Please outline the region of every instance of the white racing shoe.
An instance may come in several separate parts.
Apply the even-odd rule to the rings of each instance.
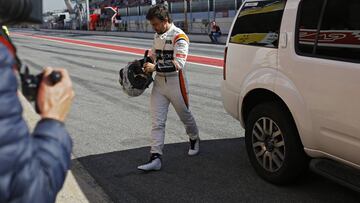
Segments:
[[[161,155],[156,153],[157,154],[151,154],[150,161],[147,163],[143,165],[141,165],[137,167],[139,170],[146,171],[156,171],[160,170],[162,165],[161,164]]]
[[[198,138],[195,140],[190,139],[190,147],[188,153],[189,156],[193,156],[198,154],[199,152],[200,142],[200,138]]]

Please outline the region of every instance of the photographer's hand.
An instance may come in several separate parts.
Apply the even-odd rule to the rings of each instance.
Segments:
[[[50,68],[47,68],[44,70],[44,74],[42,82],[40,85],[37,100],[38,107],[41,113],[41,118],[47,118],[54,119],[59,121],[64,122],[70,109],[73,99],[75,95],[72,87],[72,83],[69,76],[67,70],[63,69],[55,69],[60,72],[63,78],[59,82],[52,86],[50,82],[48,77],[54,69]]]

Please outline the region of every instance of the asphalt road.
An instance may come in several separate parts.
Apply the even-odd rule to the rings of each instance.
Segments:
[[[260,179],[251,168],[246,156],[243,137],[244,132],[239,123],[225,112],[221,102],[220,85],[222,78],[222,69],[203,65],[188,64],[187,73],[190,89],[190,105],[199,127],[202,141],[200,155],[192,158],[187,157],[188,141],[185,131],[174,110],[170,108],[166,129],[166,141],[163,171],[151,173],[142,173],[136,170],[137,165],[147,161],[150,140],[149,136],[151,123],[149,112],[149,88],[141,97],[129,98],[122,92],[118,83],[118,71],[130,61],[138,59],[138,55],[116,52],[107,50],[57,42],[13,34],[12,37],[18,48],[18,52],[22,61],[30,66],[34,73],[40,72],[44,66],[63,67],[70,72],[76,94],[76,98],[66,124],[72,136],[74,143],[73,155],[93,177],[114,202],[281,202],[360,202],[360,195],[339,185],[310,172],[299,182],[286,187],[280,187],[269,184]],[[151,47],[152,40],[88,35],[58,34],[26,31],[27,34],[51,36],[147,49]],[[224,46],[218,45],[191,43],[190,54],[219,58],[223,57]]]

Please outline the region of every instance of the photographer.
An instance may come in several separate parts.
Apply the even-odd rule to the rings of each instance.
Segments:
[[[11,41],[1,28],[0,41],[0,164],[0,202],[32,202],[37,203],[54,202],[57,194],[63,184],[67,171],[70,166],[70,156],[72,148],[72,141],[63,123],[69,111],[74,95],[71,82],[67,71],[62,69],[57,69],[61,74],[61,80],[53,86],[48,77],[53,70],[52,68],[46,68],[44,72],[37,96],[37,104],[41,114],[41,120],[38,122],[32,135],[30,135],[29,130],[22,116],[22,108],[18,96],[18,83],[17,78],[19,63],[16,54],[16,50]],[[4,24],[12,24],[24,21],[31,15],[29,8],[35,7],[32,0],[0,0],[0,27]]]
[[[214,20],[212,23],[211,21],[211,31],[209,35],[210,39],[212,43],[218,43],[218,39],[222,34],[220,28],[216,23]]]

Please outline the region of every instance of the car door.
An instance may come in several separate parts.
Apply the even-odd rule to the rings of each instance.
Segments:
[[[280,60],[280,71],[289,77],[303,97],[311,117],[313,142],[312,148],[323,152],[338,159],[360,165],[360,115],[360,17],[359,13],[360,7],[360,1],[356,0],[349,0],[345,2],[342,0],[302,0],[299,7],[298,18],[296,25],[295,32],[291,30],[284,30],[283,33],[289,33],[295,37],[295,50],[290,47],[280,50],[279,55],[281,59],[285,58],[288,60]]]

